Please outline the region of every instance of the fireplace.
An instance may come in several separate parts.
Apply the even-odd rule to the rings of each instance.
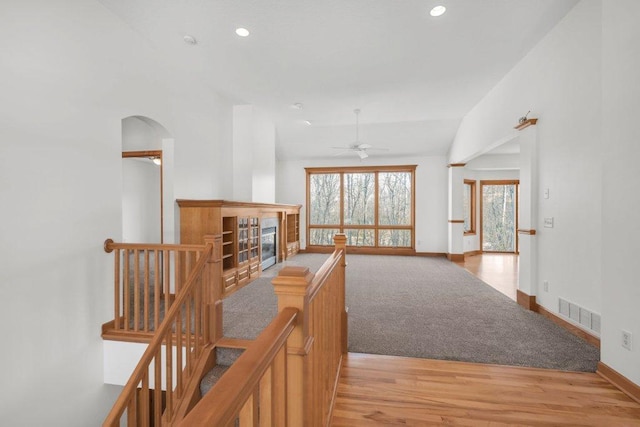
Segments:
[[[264,218],[261,222],[261,237],[262,259],[262,271],[277,263],[277,246],[278,218]]]

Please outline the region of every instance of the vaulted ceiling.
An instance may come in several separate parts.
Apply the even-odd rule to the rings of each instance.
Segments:
[[[239,104],[252,104],[264,111],[277,126],[277,156],[282,159],[332,157],[337,151],[331,148],[355,143],[355,109],[360,108],[360,142],[390,149],[385,156],[409,156],[446,153],[464,116],[579,0],[195,0],[99,0],[122,19],[159,51],[192,72],[192,76]],[[447,6],[447,13],[435,19],[428,12],[437,4]],[[240,26],[251,31],[248,37],[238,37],[234,31]],[[186,44],[182,38],[188,34],[198,40],[196,45]],[[302,109],[292,108],[293,103],[303,103]],[[514,112],[515,119],[523,112]]]

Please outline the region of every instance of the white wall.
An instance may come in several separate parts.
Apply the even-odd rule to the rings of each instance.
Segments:
[[[122,241],[134,243],[161,243],[160,186],[160,167],[146,159],[124,158],[122,162],[123,181],[122,196]]]
[[[275,203],[275,126],[266,116],[252,105],[236,105],[233,109],[233,200],[267,203]]]
[[[323,160],[293,160],[285,161],[279,160],[277,164],[277,187],[276,199],[278,203],[297,204],[302,204],[303,208],[301,212],[301,246],[306,248],[306,175],[304,167],[340,166],[387,165],[410,165],[417,164],[416,175],[416,252],[428,252],[447,253],[447,202],[448,170],[445,156],[433,156],[416,158],[387,158],[369,157],[364,164],[358,160],[341,159]]]
[[[602,248],[599,252],[603,262],[602,317],[602,360],[640,386],[640,281],[636,264],[640,234],[640,194],[637,189],[640,178],[640,168],[637,163],[640,153],[640,127],[635,123],[640,115],[640,86],[637,79],[640,74],[640,28],[636,22],[640,14],[640,2],[633,0],[604,0],[603,5],[603,104],[602,155],[604,159],[602,196]],[[633,350],[629,351],[621,347],[621,330],[633,332]]]
[[[538,186],[540,194],[547,187],[550,191],[550,199],[544,199],[538,194],[538,222],[535,226],[538,245],[538,280],[549,280],[550,291],[538,293],[538,302],[551,311],[557,312],[559,295],[597,313],[601,312],[601,270],[600,265],[601,183],[600,138],[601,98],[601,4],[599,0],[583,0],[493,89],[464,118],[450,152],[449,162],[461,162],[503,141],[514,137],[513,128],[519,116],[532,109],[531,117],[538,117]],[[555,229],[543,228],[543,217],[555,217]]]
[[[480,192],[480,181],[485,180],[519,180],[519,171],[515,170],[505,170],[495,171],[485,170],[479,171],[467,169],[468,163],[464,170],[464,179],[476,180],[476,234],[465,235],[463,238],[463,248],[464,252],[476,251],[480,250],[480,230],[481,222],[480,199],[482,196]]]
[[[251,201],[252,195],[252,176],[253,154],[251,149],[253,145],[253,130],[251,124],[253,109],[253,105],[235,105],[233,109],[233,199],[240,201]]]
[[[252,201],[262,203],[275,203],[276,191],[276,159],[275,150],[276,136],[275,125],[264,114],[254,110],[253,130],[254,138],[252,172]]]
[[[51,425],[78,426],[99,425],[115,398],[114,389],[103,384],[103,352],[99,326],[112,318],[112,257],[101,250],[105,238],[121,236],[121,119],[133,115],[143,115],[161,122],[175,138],[175,193],[177,197],[218,198],[224,189],[223,159],[216,153],[232,141],[232,105],[223,98],[196,83],[177,65],[162,57],[134,32],[96,2],[80,0],[38,1],[6,0],[0,3],[0,49],[3,58],[0,73],[0,189],[3,203],[0,212],[0,260],[0,298],[4,307],[0,314],[0,332],[4,343],[0,356],[0,364],[5,367],[0,388],[0,417],[3,425]]]

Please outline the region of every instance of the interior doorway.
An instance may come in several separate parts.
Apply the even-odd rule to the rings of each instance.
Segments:
[[[174,196],[174,139],[165,127],[151,118],[143,116],[129,116],[122,120],[122,241],[129,243],[174,243],[180,238],[176,234]]]
[[[148,243],[164,243],[163,216],[163,184],[162,151],[155,150],[153,151],[126,151],[122,153],[123,193],[122,202],[123,242]]]
[[[507,253],[519,253],[517,228],[518,220],[519,180],[492,180],[490,181],[480,181],[480,240],[482,252]]]

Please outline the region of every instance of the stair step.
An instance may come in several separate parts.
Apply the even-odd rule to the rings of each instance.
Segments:
[[[200,383],[200,388],[201,396],[204,396],[217,382],[221,377],[242,353],[245,350],[234,348],[216,347],[216,359],[217,363],[212,370],[205,374]]]
[[[230,366],[228,365],[220,365],[218,364],[210,371],[203,377],[200,383],[200,392],[203,397],[217,382]]]
[[[236,348],[216,347],[216,358],[217,364],[231,366],[240,356],[244,351],[244,349]]]

